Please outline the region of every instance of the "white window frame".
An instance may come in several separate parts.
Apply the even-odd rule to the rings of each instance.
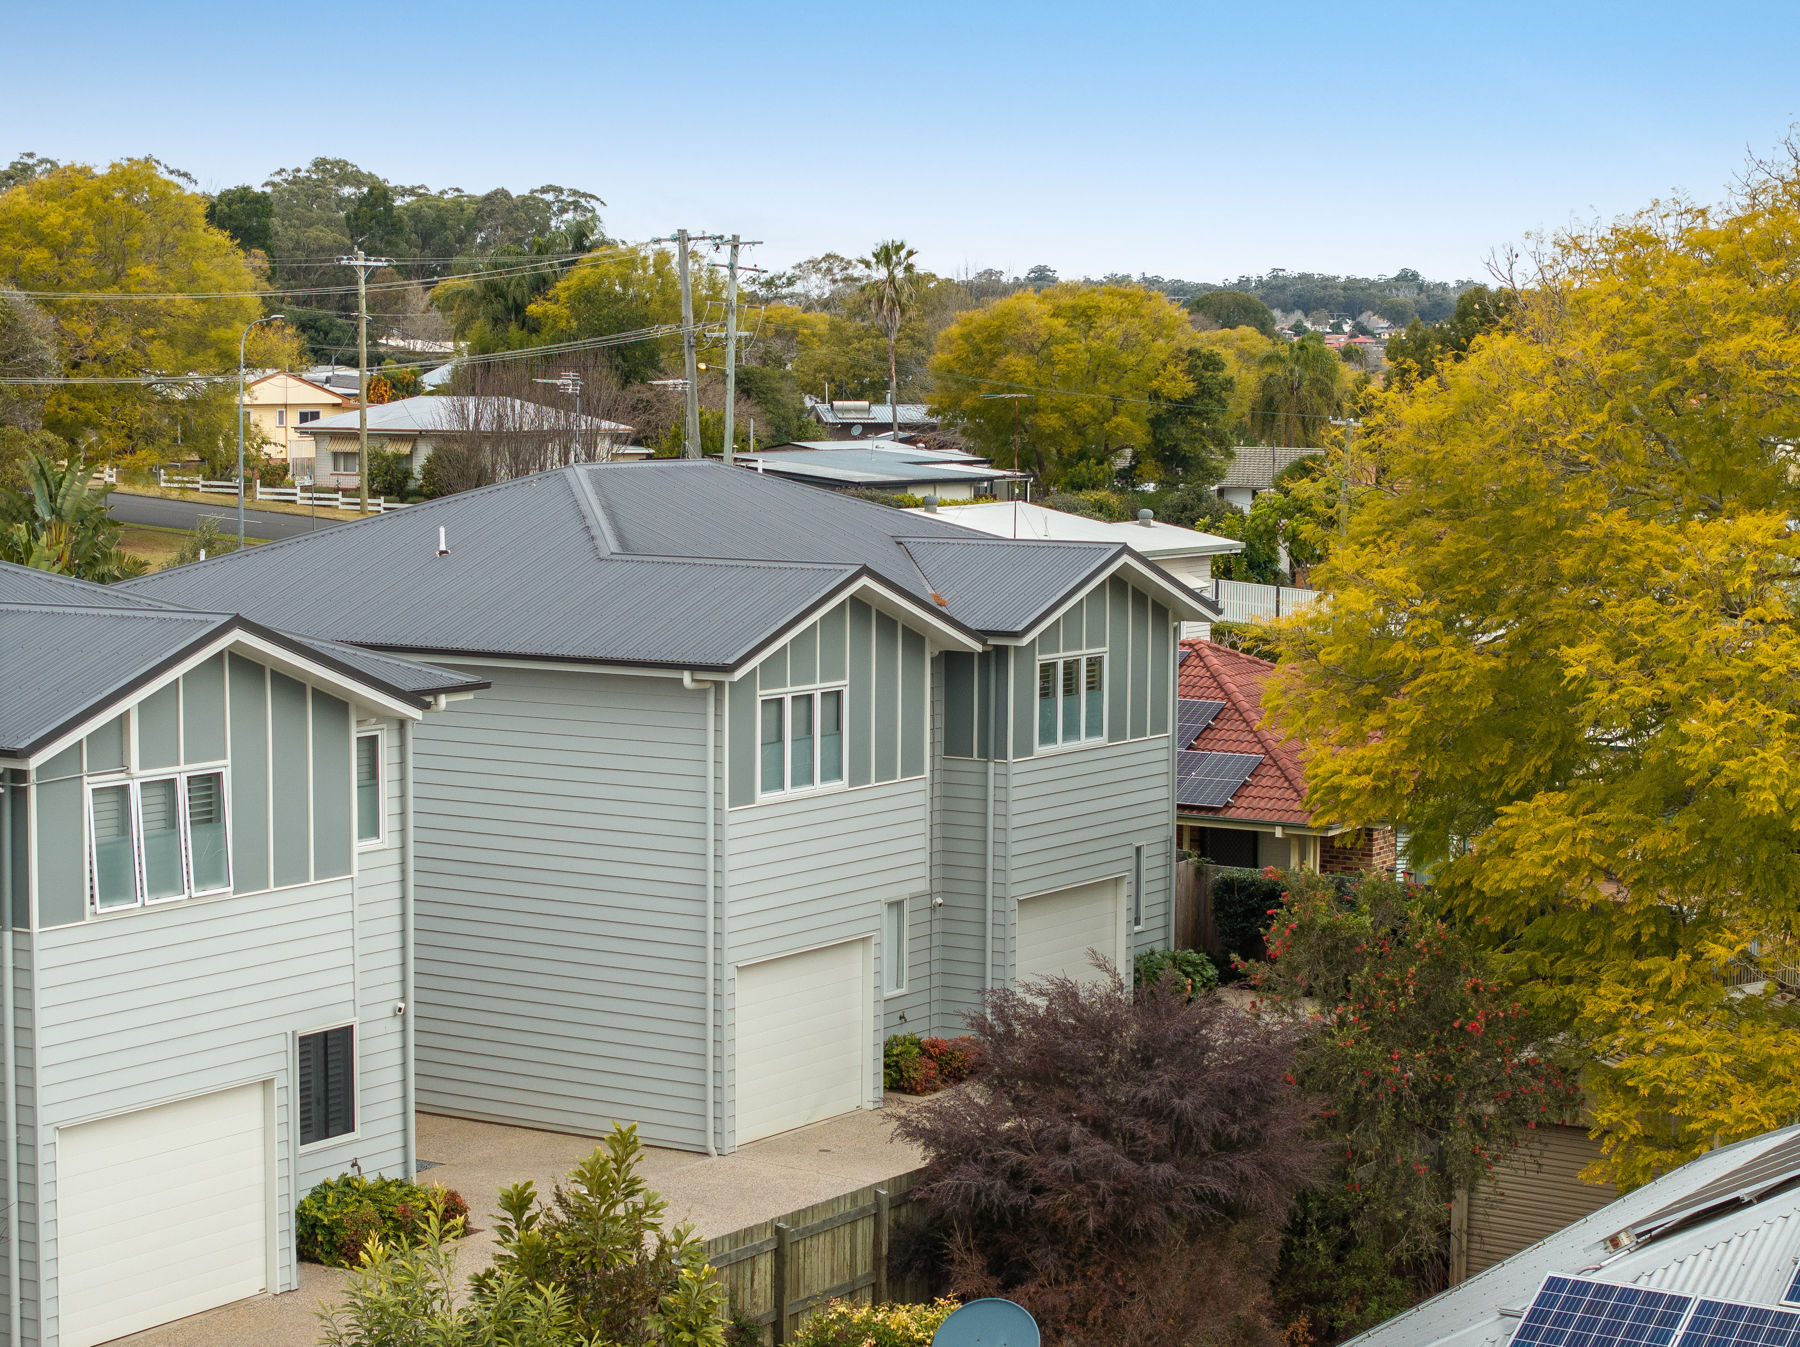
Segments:
[[[286,408],[277,408],[275,411],[275,426],[278,428],[286,428]]]
[[[353,832],[359,828],[359,784],[356,774],[358,768],[357,757],[361,740],[367,737],[376,741],[377,828],[374,837],[366,839],[357,834],[355,844],[358,851],[380,848],[387,842],[387,798],[385,750],[381,729],[369,729],[355,732],[352,759],[352,782]]]
[[[847,789],[848,771],[849,703],[847,682],[811,685],[758,695],[755,728],[757,750],[756,769],[757,795],[758,800],[786,798]],[[798,787],[791,785],[792,768],[793,702],[804,697],[813,701],[813,761],[812,784]],[[782,745],[782,788],[766,789],[763,784],[762,741],[762,720],[764,704],[779,700],[783,706]],[[838,779],[830,782],[820,782],[822,733],[819,709],[824,694],[838,692],[840,710]]]
[[[327,1148],[360,1140],[363,1117],[360,1096],[360,1053],[361,1043],[360,1020],[350,1020],[297,1030],[293,1036],[293,1070],[292,1087],[294,1099],[293,1130],[299,1155],[305,1156]],[[348,1028],[351,1036],[350,1071],[350,1089],[353,1126],[349,1131],[307,1143],[298,1143],[300,1124],[298,1101],[300,1087],[299,1070],[299,1043],[302,1038]]]
[[[905,896],[888,900],[883,908],[884,922],[883,940],[884,944],[884,997],[903,995],[908,989],[909,901]],[[898,910],[898,927],[894,925],[896,909]],[[898,941],[892,939],[897,929]]]
[[[87,909],[91,916],[104,917],[199,898],[233,893],[233,854],[230,797],[230,774],[224,761],[134,776],[113,773],[91,779],[86,783],[87,865]],[[97,791],[121,787],[128,789],[127,806],[131,826],[134,885],[134,900],[100,907],[97,886],[97,840],[95,834],[94,796]],[[142,787],[165,781],[176,782],[176,807],[182,885],[181,892],[157,898],[148,898],[142,802]],[[221,886],[196,890],[193,872],[191,826],[188,808],[188,780],[211,775],[220,777],[221,805],[225,826],[225,881]]]
[[[1106,647],[1066,651],[1053,656],[1042,656],[1037,661],[1037,679],[1033,688],[1033,732],[1036,752],[1054,752],[1107,742],[1109,729],[1109,681],[1115,672],[1108,667],[1112,657]],[[1062,665],[1071,660],[1080,661],[1078,698],[1081,709],[1082,733],[1074,738],[1063,738],[1061,683]],[[1045,666],[1055,667],[1058,692],[1056,708],[1057,739],[1051,743],[1043,741],[1040,721],[1041,711],[1041,686]],[[1087,660],[1097,657],[1101,659],[1100,726],[1096,734],[1087,734],[1085,701]]]

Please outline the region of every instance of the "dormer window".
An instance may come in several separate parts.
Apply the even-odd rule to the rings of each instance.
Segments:
[[[759,788],[763,797],[841,785],[844,779],[843,714],[845,689],[833,688],[790,693],[762,698],[759,710]]]

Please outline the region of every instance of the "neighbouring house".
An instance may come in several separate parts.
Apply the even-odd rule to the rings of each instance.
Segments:
[[[311,456],[311,441],[304,438],[306,431],[323,419],[357,407],[354,389],[346,393],[310,381],[302,376],[282,371],[274,371],[247,382],[243,393],[248,419],[262,435],[267,453],[277,461],[290,462],[297,442]]]
[[[268,623],[467,670],[493,684],[471,705],[418,731],[418,1102],[433,1112],[591,1134],[628,1119],[657,1145],[718,1151],[880,1101],[885,1034],[956,1032],[985,989],[1052,972],[1091,978],[1090,948],[1118,965],[1172,937],[1175,624],[1204,615],[1192,592],[1120,543],[1008,540],[713,461],[673,459],[570,466],[130,581],[132,591],[189,603],[243,604]],[[349,576],[380,576],[344,602],[319,603]]]
[[[1233,460],[1214,489],[1218,496],[1247,514],[1257,496],[1273,488],[1275,476],[1296,461],[1324,453],[1320,448],[1287,448],[1256,445],[1240,445],[1235,448]]]
[[[839,489],[870,489],[944,500],[972,500],[985,497],[1028,497],[1032,474],[998,468],[985,458],[955,450],[937,450],[904,445],[890,439],[875,439],[852,447],[839,441],[785,442],[754,453],[735,454],[735,461],[744,468],[816,486]]]
[[[829,438],[838,441],[894,434],[897,419],[898,431],[901,436],[938,430],[939,422],[925,403],[876,403],[865,400],[820,400],[809,395],[806,400],[807,414],[825,429]]]
[[[1536,1128],[1525,1146],[1493,1162],[1492,1182],[1458,1195],[1452,1214],[1452,1251],[1450,1282],[1459,1282],[1505,1259],[1615,1200],[1620,1195],[1611,1183],[1589,1183],[1580,1177],[1583,1170],[1603,1158],[1602,1145],[1581,1125],[1552,1125]]]
[[[485,444],[509,460],[510,475],[522,475],[582,455],[612,456],[633,432],[632,427],[599,417],[581,416],[577,449],[577,421],[572,411],[509,397],[488,396],[420,395],[370,407],[366,415],[369,449],[408,454],[413,479],[417,480],[437,443],[458,442]],[[312,480],[323,489],[349,488],[358,485],[359,413],[353,411],[315,421],[301,435],[313,448],[295,447],[296,460],[310,460]]]
[[[1717,1149],[1603,1205],[1422,1303],[1354,1338],[1345,1347],[1669,1347],[1740,1347],[1800,1343],[1800,1128],[1789,1127]]]
[[[298,1287],[293,1208],[309,1187],[358,1163],[369,1174],[411,1175],[414,1161],[409,1065],[409,756],[414,726],[430,708],[482,686],[478,678],[270,629],[229,611],[189,609],[77,580],[0,563],[0,915],[1,1112],[5,1118],[4,1266],[10,1341],[36,1347],[86,1347],[241,1298]]]
[[[1211,584],[1211,558],[1241,552],[1244,542],[1155,521],[1150,510],[1140,510],[1138,520],[1129,523],[1098,520],[1025,501],[964,504],[942,511],[942,519],[1002,538],[1060,541],[1082,540],[1124,543],[1204,598]],[[1210,632],[1210,622],[1184,624],[1183,637],[1205,638]]]
[[[1275,664],[1208,641],[1183,640],[1180,654],[1177,753],[1178,834],[1181,848],[1218,865],[1312,870],[1325,873],[1394,872],[1397,840],[1391,827],[1316,823],[1305,801],[1305,779],[1300,747],[1264,724],[1263,691]]]

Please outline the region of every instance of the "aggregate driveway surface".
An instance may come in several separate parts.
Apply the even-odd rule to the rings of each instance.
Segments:
[[[691,1222],[702,1239],[717,1236],[905,1172],[922,1162],[916,1149],[890,1139],[893,1121],[921,1101],[891,1095],[883,1108],[856,1112],[748,1145],[723,1158],[660,1148],[645,1150],[639,1173],[668,1201],[670,1220]],[[459,1280],[489,1264],[494,1250],[490,1215],[499,1187],[530,1178],[543,1196],[598,1144],[596,1139],[419,1114],[417,1125],[419,1158],[439,1163],[420,1175],[421,1182],[442,1182],[468,1199],[476,1231],[456,1246]],[[341,1297],[348,1273],[302,1263],[299,1291],[276,1296],[262,1296],[117,1340],[116,1347],[313,1347],[319,1340],[318,1308]]]

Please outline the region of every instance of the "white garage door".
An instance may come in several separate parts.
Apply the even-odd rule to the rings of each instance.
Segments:
[[[737,1142],[741,1144],[857,1109],[865,1100],[873,995],[867,942],[861,940],[745,966],[738,969],[736,1022]]]
[[[1098,981],[1103,975],[1091,964],[1089,950],[1095,950],[1118,965],[1124,948],[1122,881],[1108,880],[1019,900],[1018,910],[1017,955],[1019,981],[1046,976],[1067,976],[1083,982]]]
[[[62,1347],[85,1347],[262,1292],[267,1288],[267,1178],[270,1153],[265,1132],[263,1085],[253,1085],[59,1130],[56,1144],[60,1322]]]

